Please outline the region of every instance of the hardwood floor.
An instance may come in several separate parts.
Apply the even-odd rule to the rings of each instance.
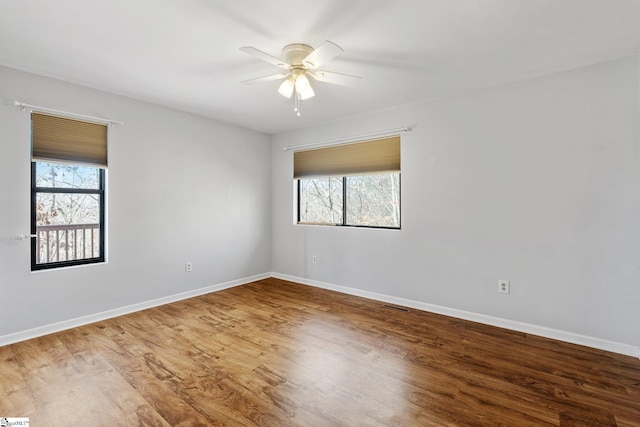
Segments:
[[[29,417],[32,426],[415,426],[640,426],[640,360],[632,358],[415,310],[405,312],[383,307],[382,303],[287,282],[272,278],[17,344],[0,347],[0,417]]]

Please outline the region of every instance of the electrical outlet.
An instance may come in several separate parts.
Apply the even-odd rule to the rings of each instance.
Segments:
[[[504,294],[509,294],[510,292],[510,282],[507,280],[499,280],[498,283],[498,292]]]
[[[318,256],[314,255],[312,257],[312,261],[315,265],[317,262],[317,257]]]
[[[191,272],[192,270],[192,264],[191,262],[187,262],[186,264],[185,262],[185,272]]]

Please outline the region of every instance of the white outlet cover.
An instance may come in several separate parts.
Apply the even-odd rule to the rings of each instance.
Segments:
[[[510,282],[507,280],[499,280],[498,283],[498,292],[504,294],[509,294],[510,292]]]

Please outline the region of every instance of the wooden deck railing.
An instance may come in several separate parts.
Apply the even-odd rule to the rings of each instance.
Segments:
[[[100,224],[76,224],[56,225],[36,226],[36,233],[37,263],[44,263],[92,258],[99,256],[100,236],[99,230]]]

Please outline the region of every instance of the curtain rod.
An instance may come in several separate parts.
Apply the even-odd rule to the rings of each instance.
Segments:
[[[124,125],[124,122],[108,119],[78,114],[50,108],[23,103],[16,100],[13,101],[14,106],[21,108],[23,112],[27,109],[33,111],[37,111],[47,113],[51,113],[63,115],[72,118],[77,118],[104,124],[111,126]]]
[[[366,138],[371,138],[388,136],[400,133],[410,132],[413,129],[409,126],[400,128],[387,130],[341,138],[313,143],[304,145],[296,146],[283,147],[283,151],[296,150],[296,151],[311,148],[325,146],[342,145]]]

